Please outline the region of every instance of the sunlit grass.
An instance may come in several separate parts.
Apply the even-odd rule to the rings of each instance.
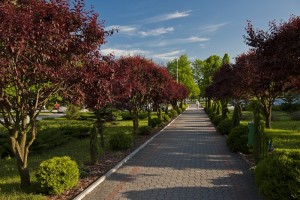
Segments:
[[[68,156],[75,160],[80,168],[90,161],[90,155],[89,138],[81,139],[76,139],[72,138],[66,143],[60,146],[53,149],[50,149],[44,152],[40,153],[29,154],[29,168],[31,176],[31,180],[34,187],[36,181],[35,176],[35,172],[42,161],[58,156]],[[29,188],[29,192],[23,192],[19,189],[20,180],[16,165],[16,162],[14,158],[10,159],[0,159],[0,200],[19,200],[23,199],[27,200],[38,200],[47,199],[46,196],[39,194],[35,194],[30,192],[35,190]],[[109,134],[115,132],[127,132],[130,134],[132,131],[132,126],[133,122],[130,120],[125,120],[123,121],[118,121],[111,123],[112,122],[105,123],[105,130],[104,128],[106,146],[107,146]],[[67,123],[76,125],[77,124],[81,126],[84,124],[90,128],[93,122],[94,121],[84,121],[68,120],[64,118],[57,118],[53,119],[43,120],[42,119],[41,124],[46,127],[48,122],[50,128],[53,123],[58,125]],[[139,121],[140,126],[147,126],[147,118]],[[153,117],[156,113],[152,113]],[[102,149],[102,153],[104,152]]]

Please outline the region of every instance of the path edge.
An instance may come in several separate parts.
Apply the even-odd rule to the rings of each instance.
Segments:
[[[169,123],[162,129],[148,140],[143,144],[140,146],[126,157],[111,169],[105,174],[98,179],[88,187],[79,194],[72,199],[75,200],[81,200],[87,195],[91,192],[99,185],[103,182],[110,176],[115,172],[122,166],[130,159],[146,146],[156,137],[162,133],[165,129],[166,128],[172,124],[178,117],[180,117],[183,112],[180,114]],[[188,106],[187,110],[189,108]]]

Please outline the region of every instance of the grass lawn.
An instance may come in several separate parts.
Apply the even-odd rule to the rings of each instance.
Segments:
[[[79,167],[83,167],[85,163],[90,162],[89,142],[89,138],[78,139],[74,138],[68,138],[67,142],[60,144],[54,148],[48,150],[40,153],[33,153],[29,154],[29,166],[33,188],[35,183],[35,171],[42,161],[49,159],[56,156],[69,156],[76,161]],[[47,199],[47,197],[40,194],[33,194],[29,192],[27,193],[22,193],[19,187],[20,179],[17,170],[16,166],[16,162],[14,158],[10,159],[0,159],[0,200],[14,200],[27,199],[34,200]],[[52,131],[54,134],[56,130],[61,129],[60,126],[65,126],[80,127],[84,127],[88,128],[92,126],[92,120],[84,121],[68,120],[64,118],[57,118],[55,119],[49,119],[41,121],[42,127],[47,131]],[[106,136],[113,132],[123,131],[132,132],[132,120],[127,120],[125,121],[117,121],[114,123],[105,123],[105,132],[104,132]],[[147,119],[142,119],[144,120],[140,120],[140,126],[147,126]],[[38,134],[37,139],[40,138]],[[105,142],[108,142],[107,138]]]
[[[273,141],[273,147],[276,149],[299,149],[300,147],[300,121],[296,121],[291,119],[291,114],[286,112],[280,111],[273,111],[272,114],[272,120],[271,125],[272,129],[265,129],[265,131],[268,135],[272,137]],[[246,124],[253,119],[252,116],[253,116],[252,111],[243,111],[243,117],[241,123]],[[230,115],[232,115],[232,111],[231,110]]]

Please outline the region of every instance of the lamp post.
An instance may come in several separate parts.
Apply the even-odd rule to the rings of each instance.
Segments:
[[[177,68],[176,73],[176,80],[178,84],[178,58],[176,58],[177,63],[176,67],[177,66],[176,70]]]

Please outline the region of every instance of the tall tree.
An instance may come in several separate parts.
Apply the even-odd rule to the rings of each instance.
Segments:
[[[135,136],[138,132],[139,122],[139,113],[142,106],[146,103],[153,87],[153,82],[155,79],[155,73],[151,73],[156,66],[152,61],[141,56],[128,56],[126,57],[121,57],[118,61],[117,60],[120,72],[125,71],[129,72],[126,78],[126,83],[123,85],[126,85],[129,92],[127,95],[120,96],[118,99],[119,102],[131,112],[133,119],[133,132]]]
[[[24,188],[30,184],[30,176],[28,166],[28,156],[30,148],[37,135],[37,128],[36,120],[41,110],[45,105],[51,96],[55,95],[61,92],[65,95],[76,89],[74,98],[80,97],[83,92],[77,87],[73,87],[77,84],[75,77],[81,74],[80,71],[86,67],[80,62],[84,57],[97,49],[99,45],[103,44],[107,34],[103,28],[103,24],[98,21],[98,16],[92,11],[85,11],[83,1],[76,1],[74,6],[70,6],[69,1],[65,0],[52,0],[51,2],[40,0],[31,0],[29,1],[0,1],[0,104],[0,112],[3,119],[0,123],[8,130],[12,150],[16,158],[17,166],[21,179],[21,187]]]
[[[178,77],[178,82],[181,83],[187,87],[188,89],[191,97],[198,97],[200,90],[198,86],[195,81],[193,72],[191,67],[191,63],[188,59],[187,55],[181,55],[178,60],[175,59],[171,62],[167,63],[167,68],[170,73],[175,80],[177,80]],[[177,74],[178,72],[178,76],[177,78]]]
[[[253,92],[258,99],[259,99],[263,106],[267,128],[271,128],[271,116],[272,106],[275,99],[284,92],[298,89],[300,75],[299,70],[299,55],[293,51],[299,52],[296,46],[299,45],[297,41],[299,41],[300,19],[298,18],[291,18],[289,22],[277,25],[275,22],[270,22],[268,31],[258,30],[254,30],[252,23],[250,21],[246,29],[248,36],[245,36],[246,43],[251,47],[255,54],[255,57],[252,62],[255,77],[256,77],[252,84]],[[291,40],[293,38],[293,43]]]
[[[214,74],[218,71],[221,66],[222,62],[222,60],[219,56],[215,55],[210,56],[210,57],[203,61],[199,60],[195,60],[195,61],[193,64],[194,71],[197,71],[197,73],[199,76],[197,79],[200,85],[200,89],[202,97],[206,97],[206,93],[205,92],[207,87],[212,84]],[[210,99],[208,98],[207,97],[206,102],[207,106],[210,107]]]

